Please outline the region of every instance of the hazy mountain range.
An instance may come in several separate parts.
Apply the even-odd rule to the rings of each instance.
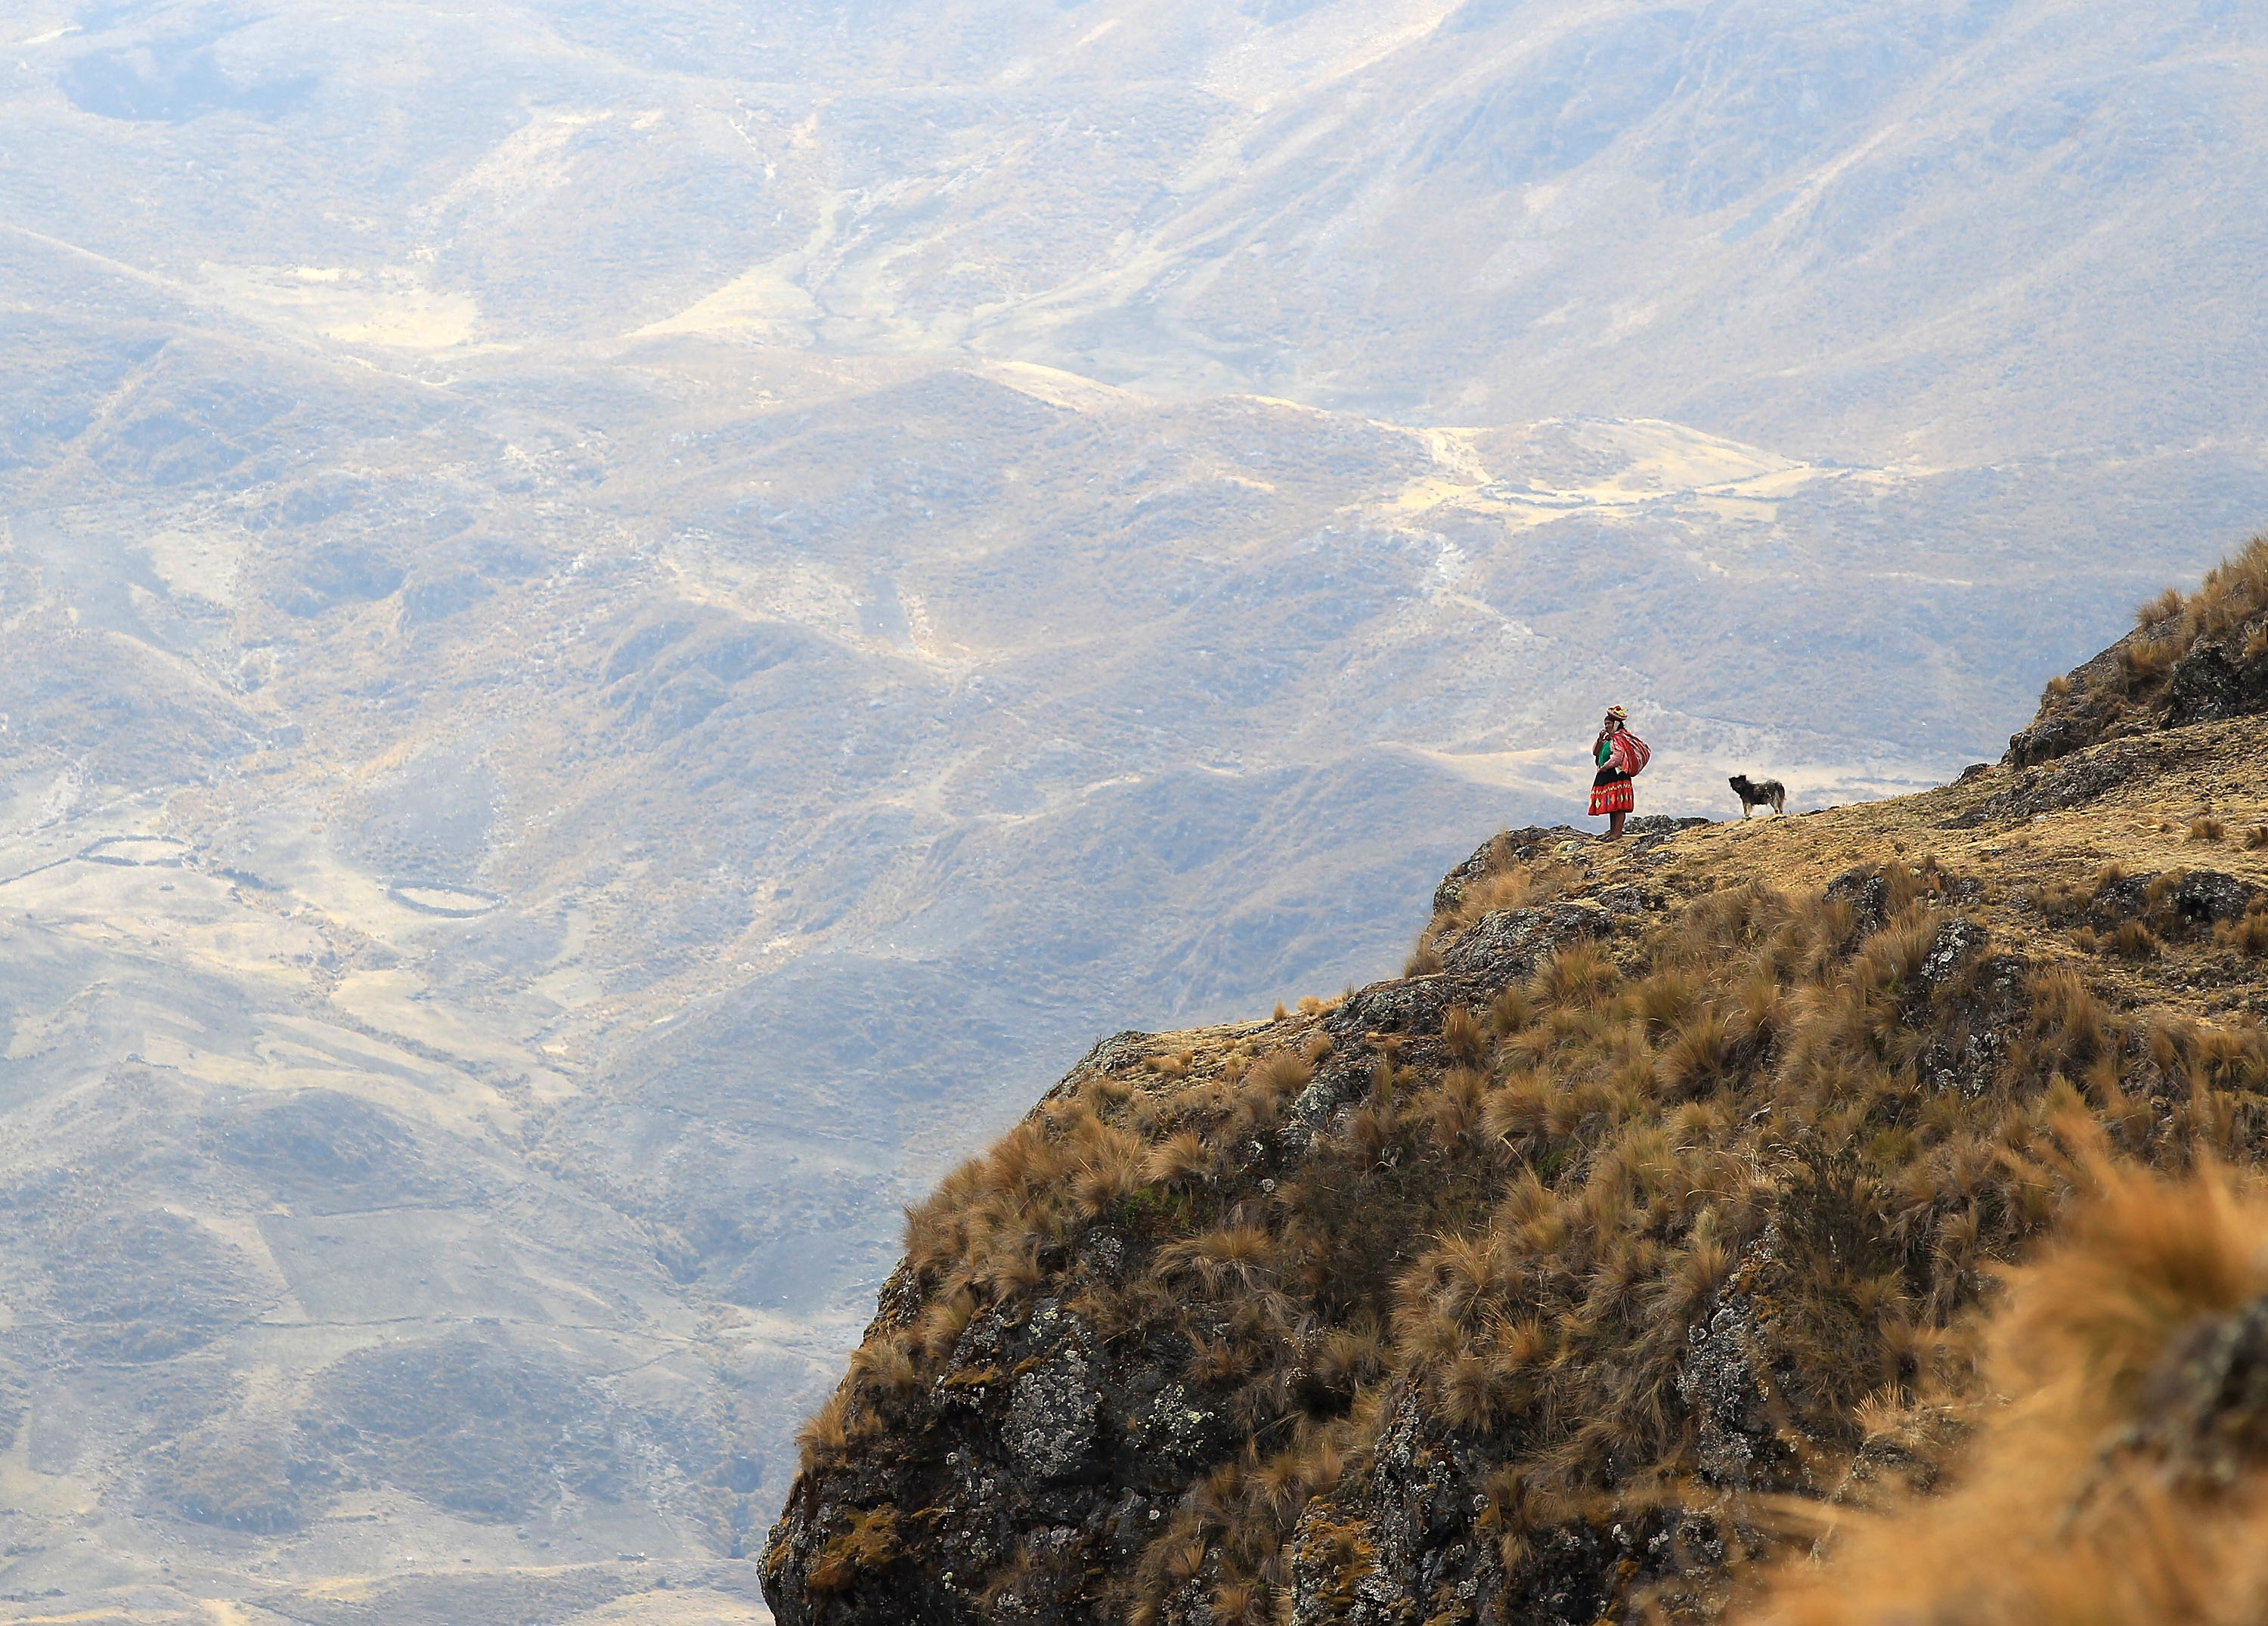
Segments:
[[[1728,813],[1727,770],[1777,771],[1807,806],[1946,777],[2024,720],[2040,681],[2107,641],[2134,599],[2219,555],[2268,507],[2258,302],[2261,17],[2233,6],[1114,4],[931,6],[19,4],[0,24],[0,961],[11,1034],[0,1071],[0,1289],[15,1442],[0,1461],[1,1592],[203,1620],[202,1596],[298,1619],[740,1619],[761,1608],[731,1556],[784,1489],[784,1438],[857,1332],[905,1202],[1108,1030],[1248,1012],[1395,968],[1429,878],[1498,823],[1574,814],[1596,711],[1624,700],[1659,751],[1641,807]]]

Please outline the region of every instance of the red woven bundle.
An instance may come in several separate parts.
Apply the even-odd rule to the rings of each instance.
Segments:
[[[1643,770],[1650,760],[1650,748],[1633,733],[1625,729],[1615,734],[1610,754],[1610,765],[1616,771],[1633,776]]]

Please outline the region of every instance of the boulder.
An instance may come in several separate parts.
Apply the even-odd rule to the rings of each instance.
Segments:
[[[1442,963],[1447,973],[1472,979],[1493,990],[1528,977],[1545,957],[1566,943],[1610,936],[1616,927],[1616,912],[1592,899],[1572,899],[1523,909],[1492,911],[1441,945]]]

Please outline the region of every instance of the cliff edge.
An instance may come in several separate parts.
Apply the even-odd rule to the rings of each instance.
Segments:
[[[1639,820],[1618,846],[1544,828],[1498,835],[1444,880],[1406,975],[1258,1022],[1101,1042],[1007,1136],[908,1216],[906,1252],[838,1394],[804,1432],[804,1466],[763,1559],[766,1597],[785,1622],[1550,1622],[1716,1618],[1758,1560],[1816,1533],[1788,1508],[1865,1509],[1931,1485],[1970,1427],[1981,1384],[1971,1330],[1999,1267],[2032,1254],[2100,1160],[2183,1170],[2203,1155],[2253,1161],[2267,1115],[2268,723],[2235,704],[2202,721],[2133,710],[1923,795],[1740,824]],[[2155,617],[2203,629],[2168,674],[2256,613],[2222,576]],[[2268,578],[2257,544],[2228,568],[2255,585]]]
[[[2135,629],[2093,658],[2048,684],[2034,722],[2013,737],[2003,762],[2021,770],[2109,740],[2268,712],[2268,537],[2257,537],[2208,575],[2194,594],[2171,590],[2137,610]]]

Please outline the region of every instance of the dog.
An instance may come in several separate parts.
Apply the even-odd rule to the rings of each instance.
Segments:
[[[1742,803],[1743,820],[1747,819],[1754,807],[1768,805],[1776,816],[1784,815],[1786,791],[1782,784],[1773,778],[1753,783],[1744,775],[1734,775],[1728,780],[1731,788]]]

